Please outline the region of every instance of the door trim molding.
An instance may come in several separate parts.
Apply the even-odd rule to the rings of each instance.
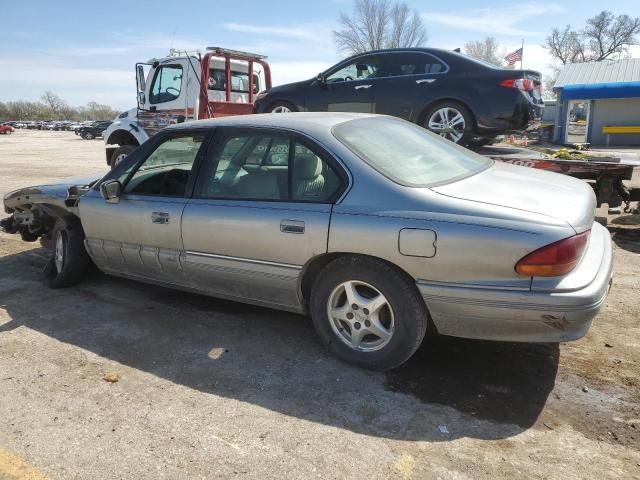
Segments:
[[[214,254],[209,253],[186,250],[185,254],[203,257],[213,258],[225,260],[237,261],[254,264],[273,266],[292,269],[297,270],[302,270],[303,266],[299,265],[275,262],[268,261],[248,258]]]

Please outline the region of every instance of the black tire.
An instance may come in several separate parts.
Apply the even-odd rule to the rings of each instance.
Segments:
[[[95,136],[94,134],[90,132],[86,132],[83,137],[86,140],[91,140],[95,138]]]
[[[138,147],[131,145],[123,145],[114,150],[111,156],[110,161],[110,167],[113,169],[121,162],[131,153]]]
[[[267,113],[286,113],[281,111],[276,111],[277,109],[281,109],[283,108],[289,110],[289,112],[296,112],[298,111],[296,107],[292,104],[290,102],[284,101],[277,101],[272,104],[271,104],[267,110]]]
[[[368,369],[379,370],[388,370],[399,366],[411,357],[421,344],[426,332],[428,323],[428,311],[414,283],[402,272],[385,262],[367,257],[347,256],[333,261],[322,270],[312,287],[310,308],[314,326],[321,340],[331,352],[346,362]],[[368,351],[359,350],[348,344],[335,328],[328,312],[331,299],[343,283],[349,281],[362,282],[374,288],[385,297],[393,320],[392,333],[388,342],[376,350]],[[366,309],[360,308],[362,314],[370,314]],[[356,316],[354,328],[359,328]]]
[[[44,278],[45,284],[51,288],[63,288],[72,286],[78,283],[84,278],[91,261],[84,245],[84,233],[80,223],[77,219],[68,220],[58,219],[53,229],[51,239],[51,244],[53,248],[53,255],[45,267],[44,272]],[[62,242],[62,247],[58,251],[57,244],[60,238]],[[56,258],[57,253],[61,253],[62,257],[57,263]]]
[[[464,121],[464,128],[460,129],[462,134],[460,138],[456,140],[452,138],[454,135],[444,137],[460,145],[466,146],[472,138],[475,126],[473,116],[467,107],[458,102],[450,101],[444,101],[432,106],[428,108],[423,117],[423,127],[436,133],[438,133],[429,127],[430,121],[435,114],[437,119],[437,112],[443,109],[448,109],[455,110],[460,113]]]

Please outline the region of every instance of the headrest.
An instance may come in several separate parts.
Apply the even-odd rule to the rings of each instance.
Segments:
[[[319,176],[322,172],[322,164],[320,159],[315,155],[308,153],[304,154],[297,154],[295,157],[294,173],[297,178],[310,179]]]

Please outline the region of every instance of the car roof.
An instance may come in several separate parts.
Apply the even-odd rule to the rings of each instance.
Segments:
[[[321,130],[328,131],[336,125],[352,120],[375,116],[370,114],[339,112],[296,112],[294,113],[283,113],[240,115],[186,122],[167,127],[172,130],[215,127],[220,126],[243,127],[266,127],[305,131],[306,130]]]

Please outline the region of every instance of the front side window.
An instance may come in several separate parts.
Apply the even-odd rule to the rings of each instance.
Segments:
[[[327,76],[326,80],[328,83],[332,83],[359,80],[365,80],[369,78],[380,77],[382,68],[382,57],[378,56],[371,56],[367,57],[361,58],[341,68],[335,72]]]
[[[285,134],[265,134],[261,133],[231,136],[224,139],[212,160],[215,170],[211,173],[206,174],[205,183],[202,188],[202,196],[206,198],[227,198],[251,200],[319,202],[329,202],[341,186],[340,178],[329,164],[305,145]]]
[[[137,169],[130,178],[124,189],[125,193],[147,195],[176,196],[180,197],[185,195],[187,183],[191,171],[201,145],[204,140],[205,134],[189,134],[169,138],[159,145]],[[119,176],[121,181],[125,181],[135,167],[133,166]]]
[[[409,122],[396,119],[371,117],[344,122],[333,128],[334,136],[363,160],[381,173],[397,183],[409,186],[431,186],[454,181],[481,171],[493,162],[489,159],[474,153]]]
[[[180,96],[183,74],[182,67],[178,65],[167,65],[161,67],[156,71],[150,93],[150,103],[155,104],[168,102],[176,99]]]

